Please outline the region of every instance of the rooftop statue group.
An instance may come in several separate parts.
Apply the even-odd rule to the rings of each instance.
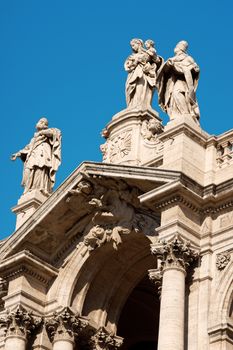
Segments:
[[[188,43],[185,41],[180,41],[175,48],[175,56],[164,62],[163,58],[157,54],[153,40],[147,40],[144,44],[141,39],[132,39],[130,43],[133,53],[125,60],[125,69],[128,73],[128,77],[126,83],[126,98],[128,109],[146,110],[151,109],[152,100],[154,91],[158,90],[159,102],[160,106],[169,116],[171,120],[186,115],[194,119],[197,124],[199,123],[199,110],[195,94],[198,82],[199,74],[199,68],[191,56],[187,54]],[[48,128],[48,120],[44,117],[40,119],[36,125],[37,130],[29,144],[24,148],[11,156],[11,159],[21,158],[24,163],[22,186],[24,187],[24,194],[34,190],[38,190],[45,195],[50,194],[54,185],[56,172],[61,162],[61,132],[57,128]],[[153,132],[147,138],[153,137]]]
[[[151,108],[152,99],[155,88],[158,92],[159,104],[163,111],[167,113],[171,120],[179,118],[180,116],[189,115],[198,125],[200,115],[198,105],[196,98],[196,92],[199,75],[199,67],[190,55],[187,54],[188,43],[185,41],[180,41],[176,46],[174,50],[175,56],[169,59],[165,62],[157,53],[152,40],[146,40],[145,45],[141,39],[132,39],[130,43],[133,53],[125,60],[125,69],[128,73],[128,77],[126,83],[126,100],[128,108],[145,110]]]

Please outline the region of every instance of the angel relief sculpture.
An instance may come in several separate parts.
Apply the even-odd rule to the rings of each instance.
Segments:
[[[156,50],[154,46],[154,42],[151,40],[147,40],[145,43],[145,48],[142,39],[132,39],[130,43],[133,52],[126,60],[124,65],[125,69],[128,73],[128,77],[126,83],[126,100],[128,108],[133,109],[137,109],[142,110],[151,109],[152,98],[156,85],[156,78],[157,72],[163,61],[161,57],[157,55]]]

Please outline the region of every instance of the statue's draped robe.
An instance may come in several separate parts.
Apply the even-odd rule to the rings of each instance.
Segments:
[[[158,74],[157,82],[158,86],[159,102],[161,108],[169,115],[170,119],[174,119],[182,115],[191,115],[194,120],[198,122],[199,116],[199,110],[195,94],[197,88],[199,75],[199,68],[191,56],[190,56],[185,53],[181,54],[169,59],[163,66]]]
[[[152,62],[152,63],[148,62],[151,60],[149,55],[145,52],[138,52],[134,53],[128,57],[125,63],[125,68],[128,73],[126,84],[126,100],[128,108],[133,108],[142,109],[142,110],[151,108],[151,103],[156,82],[156,64]],[[137,61],[137,64],[133,63]]]
[[[22,186],[24,186],[24,193],[34,189],[37,189],[45,193],[49,193],[51,192],[55,182],[55,174],[61,162],[61,133],[59,129],[51,128],[46,130],[47,135],[40,135],[37,131],[31,141],[24,149],[20,150],[21,158],[24,162],[24,169],[22,182]]]

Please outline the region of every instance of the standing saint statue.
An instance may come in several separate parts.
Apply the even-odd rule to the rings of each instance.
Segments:
[[[157,71],[160,66],[162,62],[162,58],[158,56],[154,47],[154,42],[151,40],[147,40],[144,47],[143,41],[140,39],[132,39],[130,43],[133,52],[126,60],[124,65],[125,69],[128,73],[126,84],[126,100],[128,108],[143,110],[149,109],[153,108],[151,106],[153,94],[154,90],[156,86],[156,77]]]
[[[22,184],[24,188],[24,194],[33,190],[38,190],[47,195],[52,192],[55,181],[55,174],[61,162],[61,133],[59,129],[53,128],[48,128],[48,120],[43,117],[37,122],[36,126],[37,132],[35,132],[34,136],[26,147],[11,156],[11,160],[15,160],[18,156],[24,162],[24,166]]]
[[[191,116],[196,123],[199,124],[199,120],[200,114],[198,104],[196,98],[196,91],[200,72],[199,67],[192,57],[187,54],[188,43],[185,41],[180,41],[176,46],[174,50],[175,56],[167,60],[161,68],[158,74],[157,81],[160,107],[168,114],[171,120],[176,119],[182,116],[187,115]]]

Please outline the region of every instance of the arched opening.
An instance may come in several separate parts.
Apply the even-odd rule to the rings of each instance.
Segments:
[[[125,339],[121,349],[124,350],[153,350],[157,349],[158,337],[159,320],[160,300],[154,286],[149,279],[146,275],[137,285],[133,290],[127,300],[122,310],[117,327],[117,334]]]

